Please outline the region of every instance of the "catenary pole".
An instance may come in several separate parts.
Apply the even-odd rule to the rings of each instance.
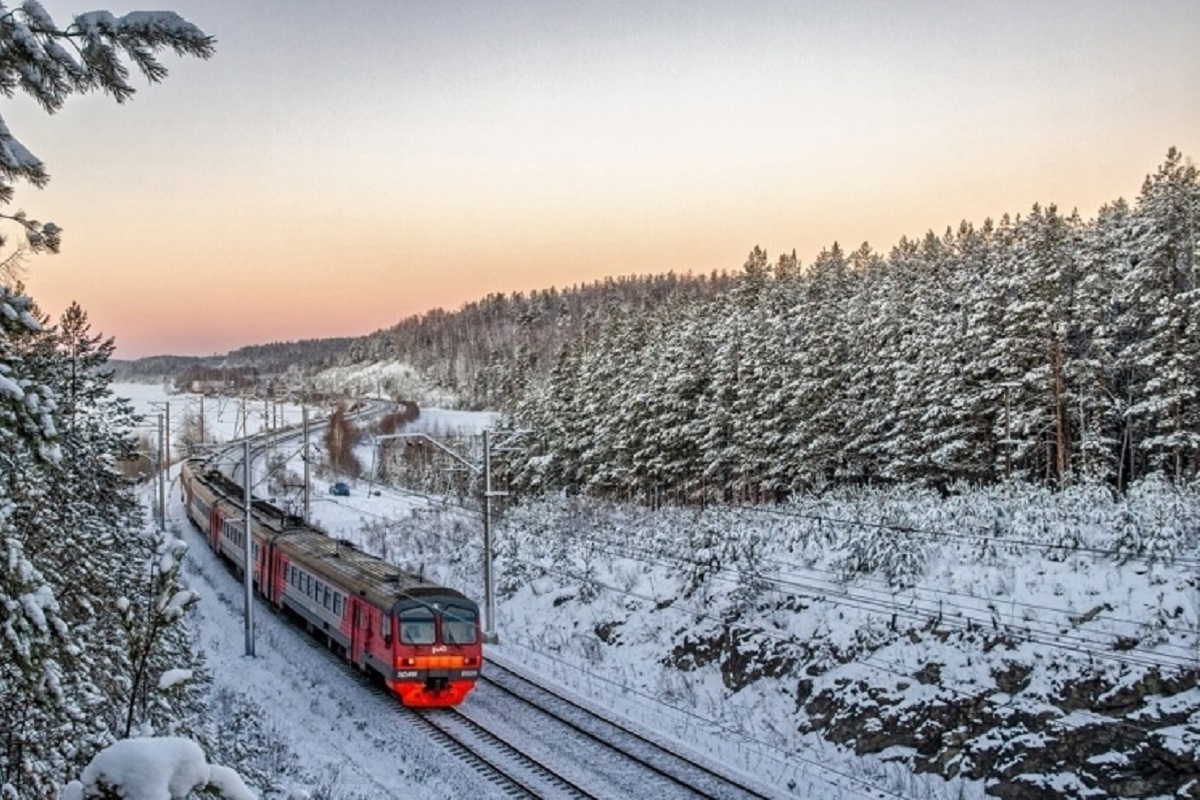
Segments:
[[[489,430],[485,429],[482,434],[483,438],[483,469],[484,473],[483,522],[483,545],[486,622],[484,636],[485,642],[494,643],[498,641],[495,623],[495,603],[493,565],[492,527],[491,523],[493,490],[491,480],[491,446]]]
[[[158,433],[159,437],[158,448],[159,485],[158,490],[159,528],[160,532],[165,532],[166,528],[165,521],[166,510],[165,503],[166,472],[167,468],[164,458],[164,444],[165,438],[163,413],[158,413]]]
[[[245,612],[245,656],[254,656],[253,611],[253,576],[251,518],[251,472],[250,441],[248,437],[243,442],[244,452],[244,503],[245,507],[244,526],[244,578]]]
[[[304,482],[303,491],[303,517],[306,524],[310,519],[310,470],[309,447],[309,414],[307,405],[303,405],[302,409]]]

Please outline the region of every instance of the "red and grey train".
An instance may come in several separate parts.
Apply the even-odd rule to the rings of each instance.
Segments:
[[[325,533],[263,500],[253,500],[251,515],[253,587],[278,610],[289,614],[359,669],[376,673],[404,705],[416,707],[452,706],[461,703],[474,686],[482,664],[482,637],[477,604],[454,589],[435,585]],[[213,550],[239,570],[243,569],[245,514],[242,489],[217,471],[207,469],[202,461],[190,460],[182,469],[182,496],[190,519],[201,529]]]

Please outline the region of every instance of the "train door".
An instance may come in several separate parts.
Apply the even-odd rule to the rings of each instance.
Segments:
[[[282,598],[287,569],[283,554],[276,549],[274,538],[266,541],[268,545],[268,563],[267,592],[269,600],[274,604],[277,609],[282,606]]]
[[[350,596],[349,600],[351,604],[350,661],[357,667],[362,667],[364,663],[365,633],[369,628],[369,616],[366,605],[356,597]]]
[[[222,518],[218,504],[214,501],[212,505],[210,513],[209,528],[207,532],[212,550],[215,552],[219,550],[219,539],[222,522]]]

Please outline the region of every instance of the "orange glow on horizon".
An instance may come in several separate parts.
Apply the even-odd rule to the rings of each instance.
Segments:
[[[1200,85],[1200,54],[1188,37],[1200,24],[1200,5],[1169,0],[1153,16],[1114,0],[1077,7],[1019,3],[998,22],[992,6],[941,9],[847,2],[814,16],[795,4],[760,0],[736,8],[651,2],[601,10],[532,1],[506,10],[368,2],[370,12],[338,28],[262,5],[182,1],[167,4],[218,37],[217,56],[208,63],[167,58],[171,76],[121,107],[97,95],[74,99],[52,118],[20,96],[5,107],[4,122],[49,166],[54,180],[42,191],[19,184],[13,206],[66,229],[62,255],[32,259],[23,278],[44,312],[56,316],[74,299],[88,312],[94,331],[116,336],[121,359],[165,353],[210,355],[254,343],[365,334],[438,307],[452,310],[488,294],[563,287],[632,274],[737,271],[756,244],[774,256],[794,250],[805,264],[836,241],[849,250],[865,241],[885,253],[900,239],[1051,203],[1088,217],[1119,196],[1131,199],[1171,146],[1200,158],[1200,106],[1186,89]]]

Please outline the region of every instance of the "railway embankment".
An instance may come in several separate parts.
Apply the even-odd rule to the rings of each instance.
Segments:
[[[779,642],[756,626],[761,614],[779,609],[758,608],[697,639],[688,633],[678,639],[664,663],[685,672],[716,671],[731,695],[774,683],[794,700],[792,715],[796,729],[845,746],[859,756],[870,755],[909,766],[914,772],[977,781],[988,795],[1014,800],[1068,797],[1200,797],[1200,729],[1200,668],[1106,664],[1094,654],[1083,666],[1001,631],[947,630],[934,623],[897,632],[896,638],[859,651],[823,652],[820,643]],[[948,678],[977,663],[989,665],[965,681]]]

